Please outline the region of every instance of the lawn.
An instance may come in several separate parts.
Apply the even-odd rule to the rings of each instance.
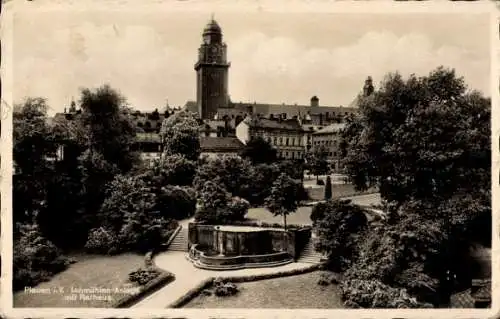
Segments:
[[[262,222],[271,223],[283,223],[283,217],[279,216],[275,216],[266,209],[267,208],[260,207],[256,208],[250,208],[247,213],[246,218],[252,220],[257,220]],[[313,208],[304,206],[298,208],[297,211],[287,216],[287,224],[292,224],[311,225],[310,215]]]
[[[228,297],[223,297],[200,295],[189,302],[184,308],[299,308],[320,309],[343,308],[339,290],[336,285],[322,286],[318,285],[317,282],[321,272],[314,272],[295,276],[241,283],[237,283],[239,290],[238,294]]]
[[[93,288],[109,288],[113,290],[119,288],[133,287],[128,281],[128,274],[140,267],[144,266],[144,256],[135,254],[121,254],[123,255],[111,256],[83,255],[69,256],[78,261],[66,270],[54,276],[50,281],[39,284],[35,288],[50,289],[50,293],[27,293],[23,291],[16,292],[13,297],[14,301],[14,307],[65,307],[69,308],[84,307],[110,307],[112,303],[127,295],[126,293],[112,293],[107,295],[104,293],[84,293],[86,297],[92,298],[95,300],[80,300],[80,294],[75,294],[77,300],[68,300],[64,299],[72,295],[70,292],[72,288],[92,289]],[[112,300],[110,301],[94,299],[105,296],[109,296]],[[64,292],[59,292],[60,287],[64,289]]]

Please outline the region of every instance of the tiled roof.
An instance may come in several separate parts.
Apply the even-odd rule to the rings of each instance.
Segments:
[[[279,114],[286,113],[288,117],[310,114],[331,113],[338,113],[343,114],[346,112],[354,112],[358,108],[335,106],[312,106],[308,105],[288,104],[276,104],[254,103],[232,103],[231,107],[232,106],[239,109],[244,110],[252,109],[254,114],[260,114],[265,116],[269,114]]]
[[[202,152],[236,152],[242,149],[243,145],[237,138],[231,137],[200,137],[200,144]]]
[[[312,134],[328,134],[336,132],[340,132],[339,131],[344,129],[345,128],[345,124],[341,123],[334,123],[336,124],[331,124],[318,130],[317,132],[316,132]]]
[[[228,108],[219,109],[221,114],[233,114],[235,115],[247,113],[250,111],[254,114],[259,114],[265,116],[272,114],[276,115],[285,113],[290,119],[294,116],[304,116],[309,113],[309,114],[314,115],[327,112],[331,114],[335,113],[342,114],[346,112],[351,113],[356,111],[357,109],[356,105],[347,107],[335,106],[314,106],[309,105],[287,104],[252,103],[244,102],[231,102]],[[196,101],[187,101],[184,108],[192,112],[198,112]]]
[[[264,118],[248,117],[244,120],[250,127],[255,128],[275,129],[282,130],[297,130],[302,131],[302,128],[298,120],[294,119],[286,120],[273,120]]]

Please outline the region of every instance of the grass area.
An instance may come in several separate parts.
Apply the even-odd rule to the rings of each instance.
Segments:
[[[71,289],[74,288],[90,289],[95,288],[108,288],[113,290],[116,288],[131,288],[135,286],[128,282],[128,274],[131,272],[144,265],[144,256],[136,254],[127,253],[115,256],[83,255],[69,256],[78,261],[66,270],[54,276],[50,281],[39,284],[34,288],[41,289],[50,289],[50,293],[28,293],[24,291],[20,291],[14,294],[14,307],[65,307],[69,308],[86,307],[109,307],[119,299],[127,295],[126,293],[112,293],[108,295],[101,293],[85,293],[86,296],[91,298],[108,296],[113,300],[83,300],[78,293],[75,300],[66,300],[65,298],[71,296]],[[58,290],[62,288],[64,292]]]
[[[256,220],[268,223],[276,223],[283,224],[283,217],[279,216],[275,216],[271,213],[265,208],[261,207],[255,208],[250,208],[247,213],[246,218],[252,220]],[[298,208],[296,212],[291,214],[287,216],[287,223],[292,224],[311,225],[310,215],[312,210],[312,206],[303,206]],[[352,201],[353,203],[364,206],[368,206],[372,204],[380,204],[380,194],[369,194],[371,195],[361,196]]]
[[[238,294],[228,297],[218,297],[214,295],[208,296],[200,295],[192,300],[182,308],[297,308],[321,309],[344,308],[337,285],[321,286],[317,284],[321,271],[314,272],[295,276],[241,283],[237,283],[239,290]]]
[[[256,220],[268,223],[278,223],[283,224],[283,216],[275,216],[265,208],[261,207],[256,208],[250,208],[247,213],[246,218],[252,220]],[[311,225],[310,215],[313,207],[299,207],[296,212],[287,216],[287,224],[296,224]]]

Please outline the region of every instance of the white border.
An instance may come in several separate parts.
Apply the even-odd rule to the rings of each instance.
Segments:
[[[222,2],[218,1],[193,2],[141,0],[136,3],[132,0],[114,1],[99,2],[95,0],[88,0],[83,4],[51,4],[44,0],[33,1],[19,0],[12,0],[3,6],[1,21],[2,51],[2,97],[8,105],[12,105],[12,68],[12,16],[16,12],[68,11],[95,11],[99,10],[128,11],[136,12],[140,10],[152,11],[165,10],[172,12],[196,11],[201,12],[292,12],[316,12],[394,14],[403,13],[482,13],[491,12],[491,30],[492,132],[492,195],[493,229],[492,264],[493,296],[498,295],[500,291],[498,283],[499,251],[499,228],[500,222],[498,197],[499,193],[499,115],[499,43],[498,13],[495,4],[488,2],[368,2],[332,2],[321,0],[288,0],[247,1],[243,0]],[[412,310],[377,310],[373,309],[353,310],[334,309],[330,310],[300,309],[142,309],[135,308],[123,309],[81,308],[12,308],[12,292],[11,288],[12,272],[12,217],[11,213],[12,157],[12,112],[7,112],[7,120],[2,120],[1,155],[2,236],[1,241],[2,263],[1,294],[1,308],[6,318],[47,317],[51,318],[60,317],[93,318],[128,316],[140,318],[159,317],[182,317],[205,318],[211,317],[252,318],[324,318],[333,316],[342,318],[373,317],[426,318],[432,317],[451,318],[473,318],[498,317],[500,305],[498,298],[493,298],[492,309],[454,310],[450,309]]]

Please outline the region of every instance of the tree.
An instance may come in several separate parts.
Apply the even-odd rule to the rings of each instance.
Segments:
[[[319,175],[327,174],[329,169],[328,160],[328,151],[324,145],[314,146],[311,152],[306,155],[306,162],[309,169],[311,173],[317,177],[317,181],[319,181]]]
[[[325,200],[328,200],[332,198],[332,184],[330,176],[327,176],[325,188]]]
[[[379,89],[369,96],[359,98],[359,114],[352,118],[348,125],[344,138],[346,143],[346,161],[348,173],[358,189],[365,189],[372,185],[378,186],[382,197],[390,201],[403,202],[410,198],[422,199],[427,198],[444,199],[461,190],[474,193],[481,189],[490,189],[490,118],[491,108],[489,99],[474,91],[468,91],[463,78],[457,77],[454,71],[440,67],[424,77],[410,76],[406,81],[398,74],[389,74]]]
[[[86,138],[82,143],[91,153],[96,152],[102,154],[104,160],[111,164],[116,166],[121,172],[125,173],[131,170],[138,160],[137,154],[131,151],[132,144],[135,143],[136,127],[130,116],[130,111],[126,104],[125,98],[117,91],[108,85],[104,85],[94,90],[86,89],[82,89],[80,103],[82,111],[81,116],[77,118],[80,122]]]
[[[277,150],[267,141],[260,137],[257,137],[250,140],[245,146],[241,152],[241,157],[248,159],[254,164],[263,164],[261,163],[269,164],[273,163],[277,161]]]
[[[107,251],[108,253],[122,251],[133,251],[144,252],[159,247],[170,235],[178,223],[169,218],[164,218],[159,211],[155,210],[156,206],[157,197],[140,177],[117,175],[109,185],[106,197],[99,212],[99,218],[100,222],[98,227],[91,230],[89,240],[86,245],[86,249],[97,251]],[[96,246],[98,242],[111,238],[116,239],[108,241],[109,247],[102,247],[100,244]]]
[[[163,147],[165,155],[176,155],[174,154],[183,155],[187,160],[195,161],[198,159],[201,152],[199,136],[199,124],[194,114],[186,111],[182,111],[173,114],[163,121],[160,133],[162,138]]]
[[[275,180],[271,189],[270,194],[265,200],[265,207],[272,213],[276,216],[283,216],[285,231],[287,228],[287,223],[286,219],[287,215],[296,211],[298,207],[299,201],[299,185],[295,181],[285,174],[281,173],[277,179]]]
[[[343,271],[356,259],[358,236],[367,226],[367,218],[364,210],[360,207],[351,203],[350,201],[329,201],[325,203],[320,203],[315,206],[311,213],[311,219],[317,235],[319,239],[315,248],[328,256],[330,265],[337,271]]]
[[[161,178],[160,186],[169,185],[174,185],[185,186],[192,185],[194,177],[196,170],[196,162],[189,160],[182,155],[178,154],[168,155],[162,158],[150,171],[157,176]]]
[[[224,216],[226,215],[228,204],[231,199],[231,195],[227,191],[219,179],[213,181],[209,181],[204,184],[199,194],[199,209],[196,214],[196,220],[201,221],[217,223],[224,222]]]
[[[46,185],[49,183],[54,171],[53,165],[47,159],[55,154],[56,148],[51,130],[47,122],[47,106],[46,101],[42,98],[28,98],[21,104],[15,105],[13,115],[13,157],[16,173],[13,178],[13,183],[14,215],[13,213],[14,222],[20,222],[31,221],[35,213],[44,209],[44,204],[46,197]]]
[[[303,181],[304,173],[304,164],[303,160],[282,160],[277,163],[278,167],[281,172],[285,172],[287,175],[294,179]]]
[[[198,166],[193,184],[198,192],[203,188],[205,183],[209,181],[214,181],[215,179],[219,179],[225,189],[233,196],[247,197],[248,189],[253,182],[250,178],[252,168],[250,162],[238,156],[227,155],[208,160],[203,164]]]

